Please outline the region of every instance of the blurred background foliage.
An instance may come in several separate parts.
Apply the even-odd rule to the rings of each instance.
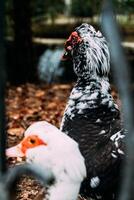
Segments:
[[[104,1],[96,0],[32,0],[5,0],[6,8],[6,27],[5,31],[7,50],[7,65],[8,77],[9,81],[13,81],[18,78],[18,82],[30,81],[34,81],[37,76],[38,72],[38,66],[41,62],[41,69],[45,72],[52,67],[54,69],[50,70],[53,74],[59,74],[52,71],[58,69],[58,65],[56,68],[54,63],[59,63],[59,60],[56,60],[56,58],[60,59],[60,55],[63,50],[64,41],[70,34],[74,28],[83,22],[91,23],[95,28],[101,29],[100,23],[101,19],[101,10],[103,2]],[[116,17],[123,37],[123,41],[134,42],[134,0],[113,0],[115,11]],[[128,49],[128,57],[134,62],[133,52],[134,54],[133,47]],[[72,77],[72,68],[69,62],[66,73],[67,77]],[[45,62],[50,64],[46,68],[42,68]],[[19,66],[20,74],[17,74]],[[50,80],[54,80],[51,77]],[[54,62],[49,62],[52,60]]]
[[[68,17],[68,24],[71,17],[75,21],[79,20],[78,21],[82,18],[89,18],[93,21],[95,17],[99,15],[101,11],[102,1],[98,0],[93,0],[95,1],[89,0],[84,0],[84,4],[82,0],[32,0],[28,2],[30,2],[31,14],[32,25],[41,24],[41,25],[47,23],[50,19],[50,22],[54,24],[54,23],[58,17],[59,18],[66,22],[66,21]],[[113,0],[113,2],[115,6],[115,11],[116,13],[119,17],[119,21],[121,24],[124,23],[128,25],[132,24],[134,12],[134,0]],[[13,21],[14,9],[14,0],[6,0],[6,31],[7,35],[13,34],[14,20]],[[21,0],[20,1],[20,5],[18,9],[20,10],[21,6]],[[42,29],[38,30],[36,31],[38,32],[42,32]],[[35,31],[36,27],[35,30],[33,26],[33,30]]]
[[[31,1],[32,12],[32,16],[35,17],[39,17],[44,15],[44,17],[49,18],[54,22],[55,16],[56,18],[59,13],[60,13],[64,14],[65,6],[65,1],[63,0],[44,0],[46,1],[40,0],[35,0]]]
[[[99,14],[100,11],[101,1],[97,0],[94,0],[94,2],[90,0],[88,0],[84,1],[84,4],[82,0],[72,0],[71,5],[71,15],[77,17],[92,17],[97,14]]]

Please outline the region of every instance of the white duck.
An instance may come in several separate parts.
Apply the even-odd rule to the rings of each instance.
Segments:
[[[43,121],[33,123],[25,132],[24,135],[24,139],[17,145],[6,150],[6,155],[9,157],[26,157],[26,162],[31,163],[38,165],[38,169],[45,170],[48,172],[52,172],[55,180],[53,185],[48,188],[47,200],[75,200],[77,199],[81,183],[86,176],[86,170],[85,166],[84,159],[79,150],[78,144],[72,139],[54,126],[44,121]]]

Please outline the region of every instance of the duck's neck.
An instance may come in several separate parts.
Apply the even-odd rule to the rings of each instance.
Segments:
[[[110,90],[110,86],[108,77],[102,77],[104,78],[97,77],[95,78],[87,78],[89,79],[85,78],[87,79],[79,78],[77,80],[76,87],[80,89],[84,89],[85,91],[85,89],[90,90],[91,93],[97,91],[98,91],[105,95],[109,94]]]
[[[44,200],[47,198],[49,200],[77,200],[78,195],[80,187],[80,184],[76,182],[77,183],[73,183],[66,181],[68,182],[61,181],[59,182],[57,182],[52,186],[48,189],[48,193],[46,198]]]

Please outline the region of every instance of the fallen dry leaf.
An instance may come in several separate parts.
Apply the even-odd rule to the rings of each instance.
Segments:
[[[7,130],[7,132],[8,134],[14,136],[12,135],[18,136],[23,134],[25,129],[21,127],[17,128],[11,128]]]

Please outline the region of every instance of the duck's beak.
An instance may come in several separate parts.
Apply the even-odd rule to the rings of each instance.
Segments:
[[[65,61],[66,60],[70,60],[72,58],[71,53],[72,47],[70,46],[66,48],[63,55],[62,56],[61,60]]]
[[[6,149],[6,156],[9,157],[25,157],[25,155],[21,150],[21,144],[19,144],[15,146],[10,148]]]

